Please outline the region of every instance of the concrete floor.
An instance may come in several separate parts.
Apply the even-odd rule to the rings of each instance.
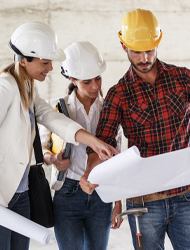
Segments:
[[[130,231],[127,219],[125,219],[122,224],[120,228],[116,230],[111,230],[109,242],[107,250],[134,250],[132,244]],[[43,245],[39,243],[32,240],[31,239],[30,250],[58,250],[58,247],[56,243],[56,242],[54,234],[48,245]],[[166,237],[165,249],[167,250],[171,250],[173,249],[168,238]]]

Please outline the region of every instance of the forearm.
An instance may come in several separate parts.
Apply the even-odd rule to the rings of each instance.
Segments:
[[[117,207],[122,213],[122,204],[121,200],[119,201],[115,201],[115,207]]]
[[[119,228],[123,220],[122,217],[117,217],[119,218],[115,219],[117,215],[118,216],[122,211],[122,202],[120,201],[115,201],[114,210],[113,208],[112,217],[112,221],[111,226],[112,224],[111,228],[114,229],[115,229]]]
[[[93,147],[94,146],[95,138],[93,135],[86,131],[82,129],[81,129],[77,131],[75,135],[75,138],[76,142],[79,142],[87,146]]]
[[[86,170],[84,174],[87,178],[89,174],[94,167],[103,162],[98,156],[96,153],[91,153],[88,157]]]
[[[88,158],[86,170],[84,174],[81,178],[79,183],[83,191],[89,194],[93,194],[92,193],[94,190],[98,185],[94,184],[91,184],[91,183],[87,181],[89,174],[93,168],[97,165],[102,162],[96,153],[91,153],[93,154],[90,154]]]
[[[53,164],[54,162],[54,157],[55,155],[53,153],[47,152],[44,154],[44,162],[47,164]]]

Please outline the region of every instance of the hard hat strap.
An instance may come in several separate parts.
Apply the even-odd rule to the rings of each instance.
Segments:
[[[61,73],[64,77],[68,79],[70,77],[66,74],[64,73],[66,73],[63,67],[61,65]]]
[[[14,58],[14,62],[17,62],[23,59],[24,57],[24,56],[16,54],[18,55],[16,55],[15,53]]]
[[[16,62],[22,60],[24,58],[26,58],[28,62],[32,62],[32,61],[34,57],[26,56],[25,56],[12,44],[11,39],[9,43],[10,46],[17,55],[14,55],[14,61]]]

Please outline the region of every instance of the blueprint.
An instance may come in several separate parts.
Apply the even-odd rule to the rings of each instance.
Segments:
[[[96,166],[89,175],[88,180],[91,183],[100,185],[96,189],[96,190],[101,199],[105,202],[111,202],[124,199],[145,195],[178,187],[184,186],[190,184],[190,148],[187,148],[146,158],[142,158],[137,147],[134,146],[130,148],[104,162]]]

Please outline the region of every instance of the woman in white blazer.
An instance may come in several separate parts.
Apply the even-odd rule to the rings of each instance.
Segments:
[[[44,127],[40,127],[40,133],[44,157],[44,161],[48,164],[53,164],[58,170],[67,172],[65,181],[57,183],[60,189],[56,191],[53,199],[55,222],[54,228],[59,250],[73,250],[77,249],[84,250],[106,250],[108,242],[111,223],[113,228],[120,227],[121,219],[115,222],[115,216],[121,212],[121,207],[115,207],[112,218],[112,203],[104,203],[95,191],[90,195],[86,194],[80,187],[79,182],[86,169],[87,157],[85,145],[79,144],[78,146],[72,145],[69,159],[62,159],[63,150],[57,153],[53,153],[50,141],[52,132]],[[100,111],[103,104],[103,99],[101,95],[101,74],[106,70],[106,63],[99,52],[91,43],[83,41],[73,43],[64,51],[66,55],[66,60],[62,62],[62,74],[71,80],[68,95],[64,97],[70,118],[77,122],[89,132],[95,135],[95,131],[98,123]],[[117,137],[117,149],[121,151],[122,131],[120,130]],[[53,99],[48,101],[54,108],[57,106],[59,99]]]
[[[65,140],[76,145],[80,142],[88,145],[92,145],[99,154],[101,158],[109,158],[114,153],[114,149],[97,139],[92,135],[85,131],[82,126],[55,111],[53,108],[40,98],[34,80],[44,81],[49,71],[52,71],[52,60],[65,58],[64,53],[59,49],[56,36],[52,29],[48,25],[37,22],[28,22],[18,27],[13,34],[10,40],[9,45],[15,55],[14,62],[2,70],[0,77],[0,171],[0,205],[4,206],[13,211],[27,218],[30,218],[30,208],[28,194],[28,175],[32,151],[32,147],[35,135],[34,114],[34,106],[35,108],[35,113],[38,123],[42,124]],[[29,249],[29,239],[10,230],[0,226],[0,249],[3,250],[25,250]]]

